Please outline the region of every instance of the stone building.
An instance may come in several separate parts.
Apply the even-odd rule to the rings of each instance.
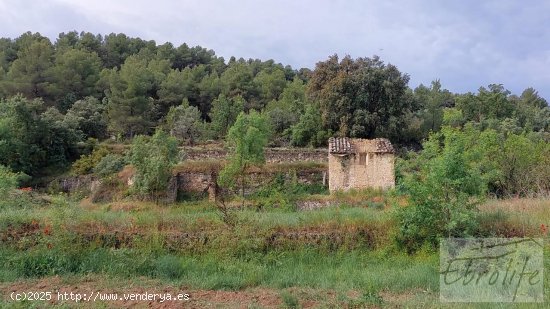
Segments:
[[[369,140],[368,139],[346,138],[333,138],[329,138],[329,190],[332,192],[339,190],[346,191],[352,188],[360,189],[369,187],[386,189],[395,187],[394,161],[395,160],[393,147],[389,140],[381,138]]]

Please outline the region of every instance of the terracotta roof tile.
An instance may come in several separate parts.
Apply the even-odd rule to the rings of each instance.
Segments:
[[[364,146],[358,146],[360,151],[364,151],[372,153],[394,153],[394,149],[391,143],[388,139],[382,138],[378,138],[370,140],[364,139],[353,139],[346,137],[331,137],[329,140],[329,153],[334,154],[349,154],[354,153],[358,150],[355,148],[354,143],[358,143]]]
[[[378,139],[374,139],[375,147],[375,152],[386,153],[394,153],[394,149],[393,146],[389,140],[384,138],[376,138]]]
[[[348,137],[331,137],[329,140],[329,153],[340,154],[349,154],[354,152],[353,145]]]

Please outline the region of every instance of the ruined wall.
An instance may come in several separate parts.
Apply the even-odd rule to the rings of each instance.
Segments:
[[[349,188],[379,188],[383,189],[392,188],[395,186],[394,170],[394,155],[389,153],[369,153],[352,156],[353,158],[349,173],[350,183]],[[364,155],[363,159],[359,158]]]
[[[306,161],[310,162],[327,163],[328,151],[324,149],[294,148],[290,149],[286,148],[266,148],[265,153],[266,163],[278,163],[299,162]],[[185,153],[185,159],[197,161],[206,160],[222,160],[226,158],[229,153],[227,149],[221,148],[207,148],[189,147],[183,149]]]
[[[395,178],[394,163],[395,159],[394,154],[388,153],[377,153],[373,154],[369,154],[369,160],[367,166],[367,183],[369,187],[379,188],[386,189],[395,187]]]
[[[217,177],[217,173],[203,172],[194,171],[192,172],[181,172],[176,175],[178,186],[177,190],[178,190],[180,196],[186,194],[207,196],[212,200],[214,199]],[[314,170],[304,170],[302,171],[287,171],[283,173],[286,179],[290,180],[295,176],[297,182],[303,184],[323,184],[323,181],[327,179],[326,171]],[[273,171],[267,172],[252,172],[248,174],[247,179],[248,182],[245,194],[249,194],[272,181],[275,175],[281,172]]]
[[[352,163],[354,159],[354,155],[343,155],[345,156],[330,155],[329,158],[329,190],[332,191],[342,190],[347,191],[350,187],[350,171]]]
[[[201,164],[205,162],[190,162],[196,163],[174,170],[174,176],[170,179],[166,193],[159,196],[159,201],[166,203],[171,203],[176,201],[180,198],[194,197],[198,198],[207,197],[213,201],[217,193],[217,176],[221,168],[221,164]],[[123,192],[133,186],[135,170],[127,165],[122,171],[118,173],[118,177],[109,181],[100,180],[91,175],[66,177],[58,179],[50,183],[49,190],[57,192],[67,192],[71,194],[77,193],[91,198],[92,202],[110,202],[124,197]],[[272,163],[260,168],[256,168],[249,172],[247,178],[248,183],[245,194],[249,194],[272,181],[277,174],[283,174],[286,180],[293,181],[303,184],[312,184],[325,185],[328,178],[326,164],[304,164],[302,162],[288,164]]]

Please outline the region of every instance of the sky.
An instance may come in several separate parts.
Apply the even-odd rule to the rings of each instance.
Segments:
[[[159,44],[171,41],[176,47],[185,42],[192,47],[198,45],[212,50],[227,60],[232,56],[266,60],[271,59],[297,69],[304,67],[313,69],[317,62],[327,60],[330,55],[358,57],[380,56],[385,63],[391,63],[411,77],[409,86],[414,88],[421,83],[429,85],[432,80],[439,79],[443,87],[453,92],[475,92],[482,86],[499,83],[517,95],[531,86],[550,102],[550,0],[523,1],[519,0],[396,0],[392,1],[356,0],[232,0],[154,0],[0,0],[0,36],[14,38],[27,31],[39,32],[55,41],[59,33],[76,30],[102,34],[121,33],[148,40],[154,40]]]

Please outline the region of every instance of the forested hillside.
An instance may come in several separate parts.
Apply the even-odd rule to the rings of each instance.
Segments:
[[[458,290],[477,277],[474,289],[499,296],[495,301],[523,302],[515,294],[540,302],[550,293],[550,277],[536,277],[550,270],[548,241],[550,218],[550,106],[533,88],[514,95],[501,84],[484,85],[472,93],[452,93],[436,78],[428,85],[410,85],[409,75],[378,57],[361,58],[333,55],[319,61],[314,68],[294,68],[269,60],[222,58],[207,48],[161,44],[120,34],[62,33],[54,42],[38,33],[27,32],[16,38],[0,38],[0,296],[0,308],[101,308],[106,307],[197,308],[441,308],[447,275],[455,271]],[[328,139],[334,136],[390,139],[393,147],[384,142],[383,153],[342,153],[341,168],[358,163],[363,167],[340,173],[329,162]],[[445,238],[508,239],[517,252],[485,251],[502,243],[479,242],[482,254],[463,259],[460,252],[447,263],[439,242]],[[350,184],[350,179],[391,178],[390,188],[350,188],[346,191],[330,190],[326,185],[339,176]],[[188,300],[123,299],[105,295],[154,295],[188,292]],[[518,238],[540,243],[539,256],[520,249]],[[492,275],[522,273],[497,288]],[[59,298],[59,293],[85,296],[74,300]],[[542,264],[527,267],[532,256]],[[467,248],[456,241],[456,251]],[[381,177],[376,169],[390,171]],[[517,308],[534,308],[528,303]]]
[[[109,138],[123,143],[140,134],[152,135],[156,128],[164,129],[185,144],[193,144],[211,140],[223,140],[240,112],[254,110],[262,112],[270,122],[271,132],[269,140],[271,146],[324,146],[328,137],[334,135],[371,138],[387,137],[402,148],[418,149],[431,132],[437,132],[445,125],[457,128],[470,127],[478,131],[493,130],[504,140],[510,134],[524,137],[530,143],[549,142],[550,110],[547,101],[530,88],[518,95],[512,94],[501,85],[495,84],[479,88],[477,93],[455,94],[445,89],[437,79],[428,86],[409,87],[409,75],[376,57],[352,59],[348,56],[340,58],[336,55],[320,60],[314,69],[294,68],[269,60],[216,57],[214,51],[198,46],[163,44],[119,34],[100,35],[84,32],[61,33],[54,42],[38,33],[27,32],[16,38],[0,38],[0,164],[32,176],[47,174],[50,170],[68,166],[82,155],[90,153],[96,143]]]

